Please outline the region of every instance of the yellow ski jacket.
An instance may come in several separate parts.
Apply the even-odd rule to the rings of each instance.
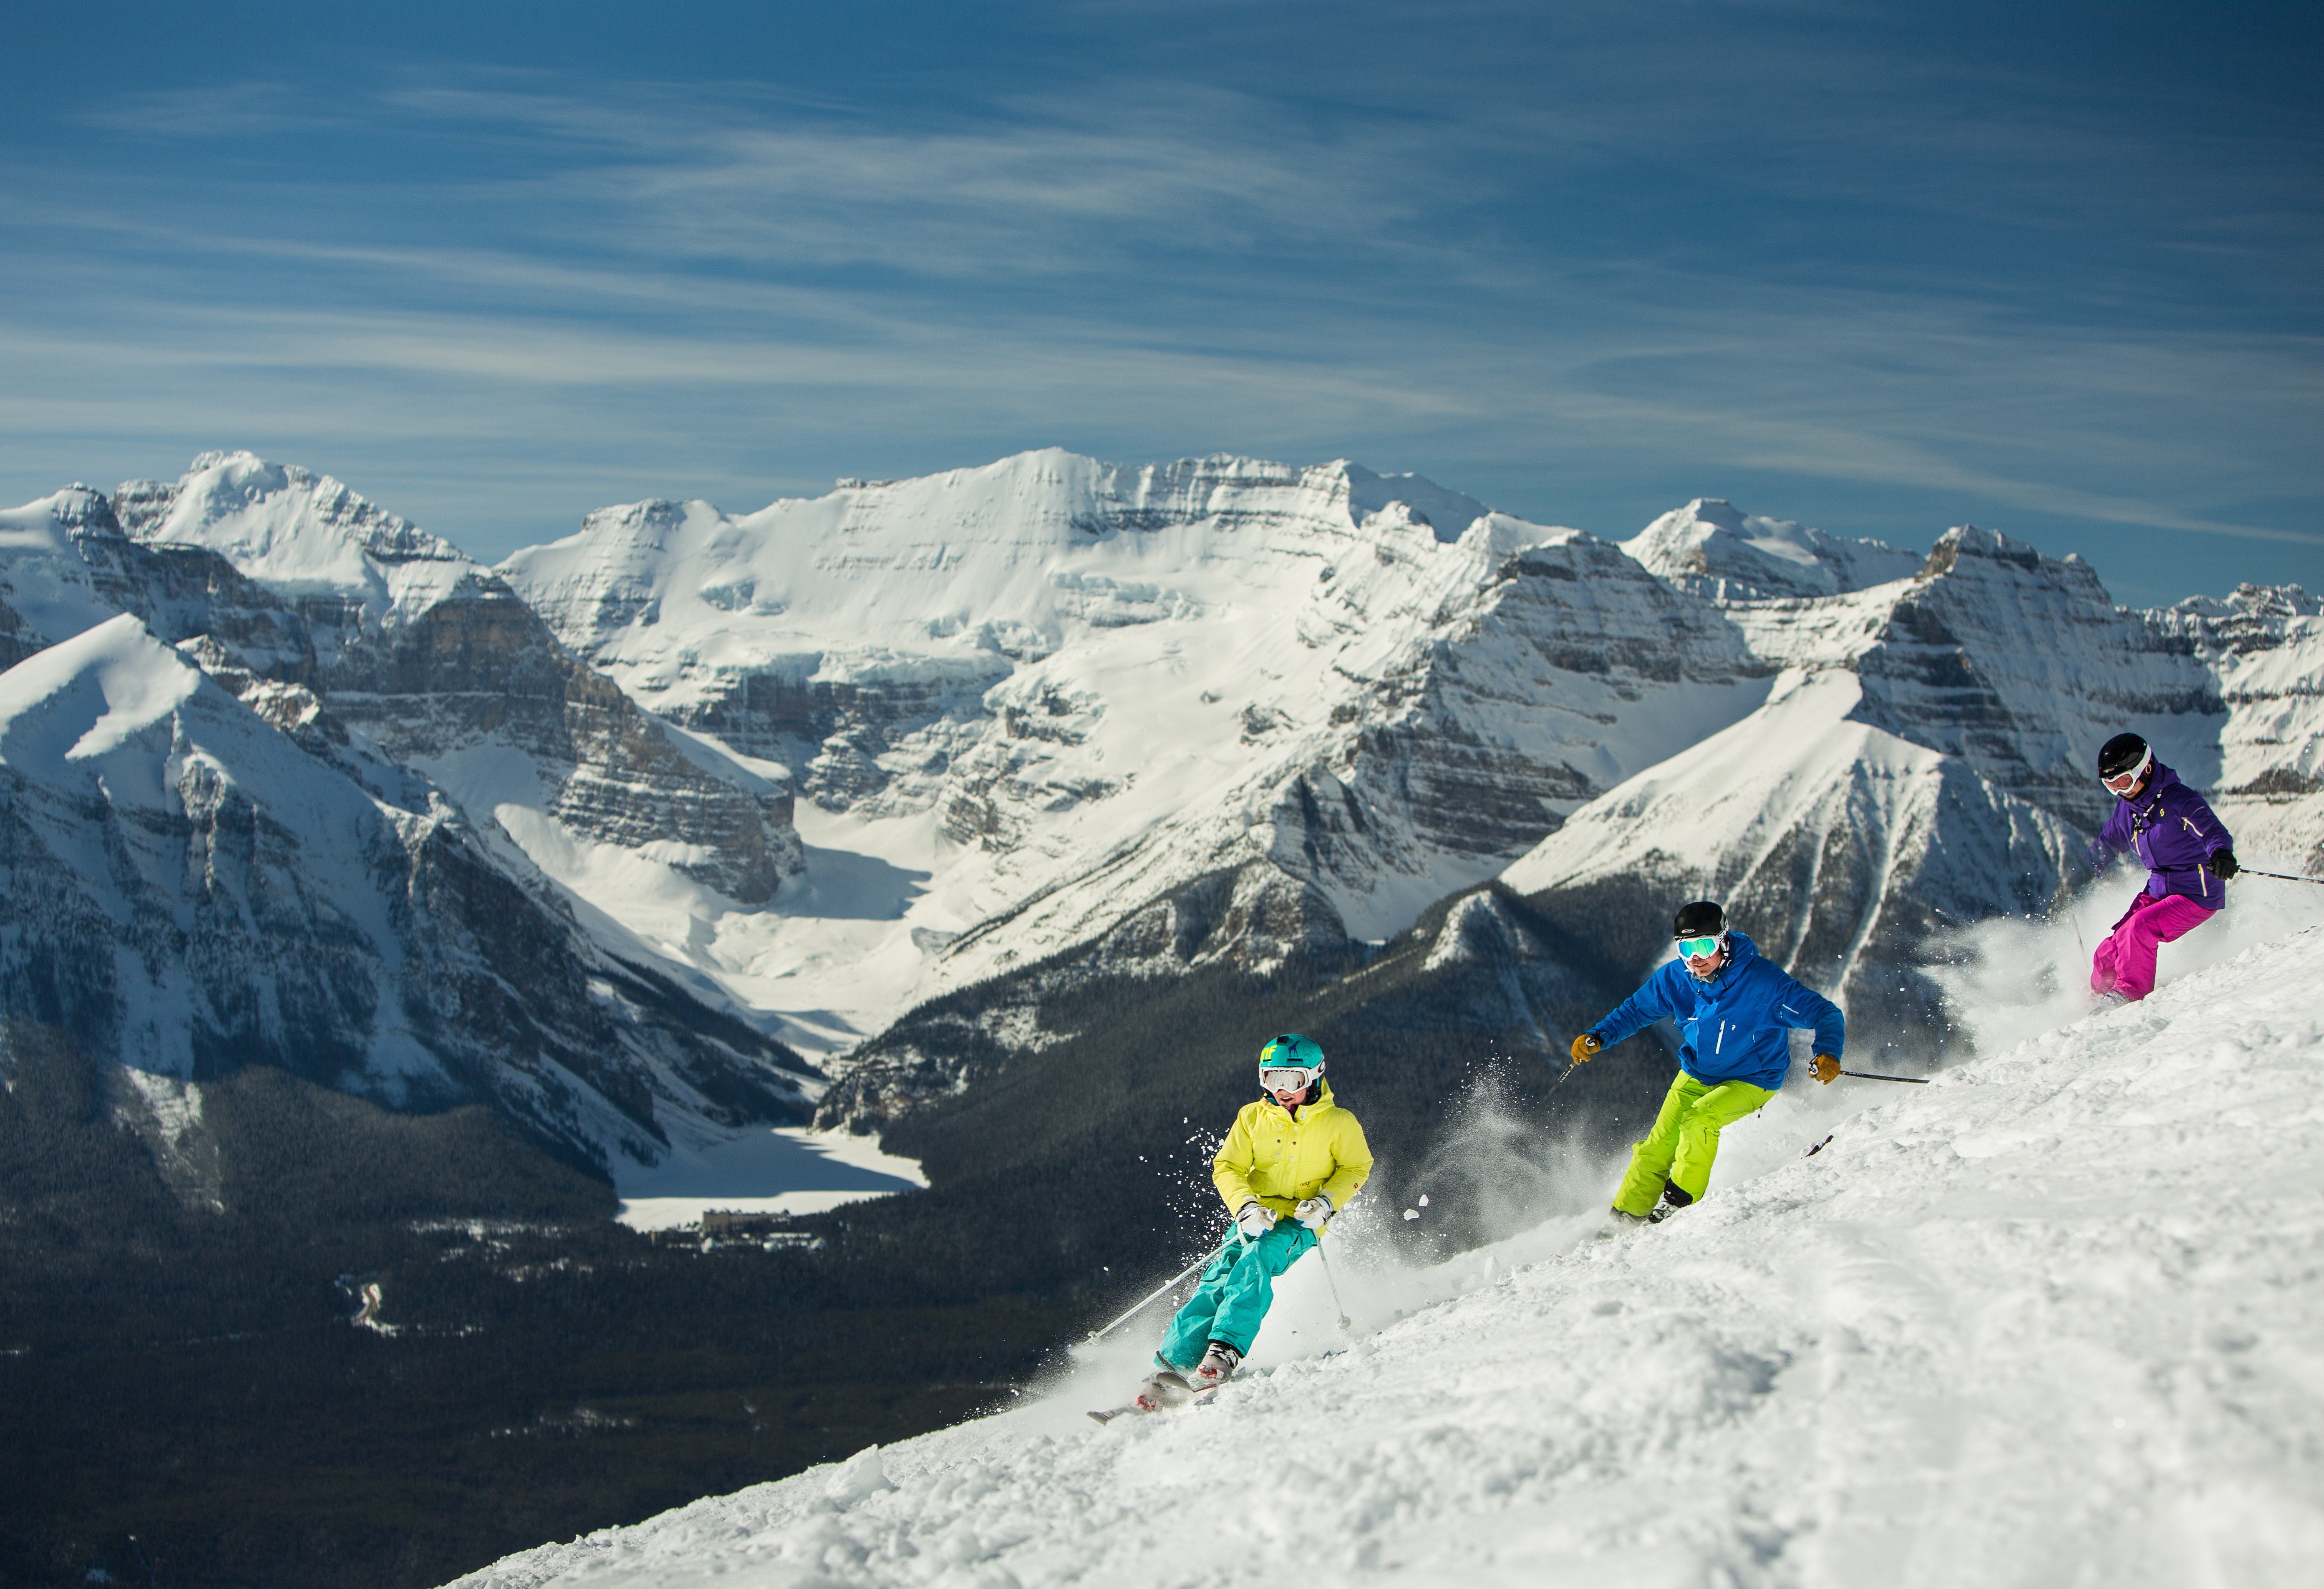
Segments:
[[[1323,1082],[1316,1100],[1299,1108],[1296,1118],[1268,1097],[1243,1107],[1213,1162],[1213,1180],[1231,1214],[1253,1199],[1279,1214],[1289,1214],[1299,1201],[1323,1192],[1336,1211],[1344,1209],[1371,1172],[1373,1158],[1356,1116],[1333,1102],[1328,1082]]]

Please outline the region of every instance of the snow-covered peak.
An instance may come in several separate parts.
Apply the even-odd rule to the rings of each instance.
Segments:
[[[15,509],[0,510],[0,666],[13,661],[58,639],[75,635],[115,615],[121,606],[102,591],[76,538],[92,532],[116,537],[120,532],[106,497],[78,484]]]
[[[2189,597],[2157,613],[2159,619],[2218,626],[2253,635],[2269,632],[2266,626],[2288,620],[2324,615],[2324,601],[2308,592],[2301,584],[2264,585],[2248,583],[2239,584],[2226,599],[2200,594]]]
[[[0,509],[0,553],[52,553],[70,551],[73,533],[85,528],[93,518],[100,521],[111,519],[111,510],[103,494],[76,484],[12,509]]]
[[[484,574],[482,568],[451,544],[374,505],[334,478],[237,451],[200,454],[176,483],[127,482],[116,494],[116,506],[131,536],[150,545],[197,545],[218,553],[244,574],[284,596],[335,595],[362,611],[367,628],[407,622]]]
[[[1873,539],[1843,539],[1794,521],[1746,514],[1723,499],[1699,499],[1662,516],[1622,546],[1625,551],[1661,577],[1693,587],[1715,599],[1734,601],[1820,596],[1863,589],[1913,575],[1922,568],[1921,557]]]
[[[818,499],[788,499],[738,517],[702,501],[633,503],[593,513],[576,536],[516,553],[499,570],[577,651],[614,670],[650,703],[681,707],[729,674],[794,656],[811,672],[829,652],[950,658],[978,675],[1055,651],[1066,636],[1222,611],[1303,605],[1355,550],[1425,561],[1490,517],[1495,526],[1482,547],[1506,552],[1549,535],[1414,475],[1382,476],[1343,461],[1303,469],[1229,455],[1125,467],[1050,448],[918,479],[845,485]]]
[[[1227,456],[1123,467],[1053,449],[916,480],[850,484],[817,499],[786,500],[738,518],[701,501],[635,503],[592,514],[578,536],[514,555],[502,570],[574,648],[608,666],[629,665],[622,680],[648,699],[725,668],[793,653],[982,657],[978,671],[1052,653],[1065,638],[1218,612],[1285,611],[1314,602],[1354,548],[1373,547],[1381,565],[1429,565],[1486,515],[1480,504],[1409,476],[1381,476],[1342,462],[1305,469]],[[1551,532],[1503,519],[1457,563],[1547,538]]]
[[[1417,519],[1433,527],[1440,541],[1458,540],[1469,526],[1493,510],[1476,500],[1442,487],[1416,473],[1378,474],[1343,459],[1335,465],[1348,477],[1350,501],[1359,519],[1390,510],[1392,504],[1401,503]]]
[[[176,712],[205,685],[203,673],[171,648],[154,638],[134,617],[121,613],[35,655],[0,675],[0,763],[41,778],[55,778],[69,764],[104,757]],[[87,697],[69,706],[65,697]]]
[[[540,894],[530,869],[498,867],[442,799],[416,776],[398,779],[417,799],[397,804],[357,778],[359,750],[319,755],[276,726],[126,612],[32,654],[0,675],[0,851],[6,853],[10,931],[0,941],[0,1019],[54,1021],[60,1009],[86,1051],[148,1072],[185,1077],[199,1066],[275,1065],[321,1083],[416,1107],[490,1098],[536,1134],[601,1161],[655,1162],[673,1137],[804,1113],[809,1078],[784,1068],[791,1055],[693,1006],[675,984],[603,956]]]
[[[735,517],[704,502],[638,502],[593,515],[576,537],[516,554],[499,571],[567,642],[648,707],[742,752],[793,767],[813,810],[845,821],[849,840],[936,876],[881,948],[834,962],[833,1007],[866,997],[869,964],[897,978],[981,976],[1092,934],[1190,877],[1275,857],[1368,937],[1397,930],[1453,884],[1482,880],[1588,794],[1757,703],[1734,629],[1702,602],[1674,593],[1606,542],[1509,517],[1414,476],[1385,476],[1342,461],[1301,468],[1231,455],[1119,466],[1052,448],[918,480],[862,482]],[[716,953],[737,966],[775,966],[755,923],[724,923]],[[1570,709],[1536,716],[1509,706],[1548,694]],[[1010,932],[967,938],[963,931],[997,915]]]
[[[1502,881],[1595,943],[1609,959],[1643,971],[1670,951],[1662,930],[1669,910],[1688,898],[1715,897],[1775,962],[1843,1002],[1859,1028],[1905,1034],[1906,1048],[1929,1054],[1941,1047],[1940,1025],[1928,1018],[1936,989],[1918,969],[1934,932],[1950,923],[2044,908],[2079,841],[2059,820],[1997,787],[1966,761],[1864,721],[1861,678],[1846,670],[1780,676],[1765,706],[1733,727],[1708,736],[1591,802],[1502,874]],[[1604,908],[1609,897],[1638,898],[1642,908],[1619,918]]]
[[[78,482],[17,509],[0,510],[0,543],[23,544],[21,537],[29,536],[56,547],[72,536],[91,534],[116,536],[123,532],[111,502],[104,493]]]

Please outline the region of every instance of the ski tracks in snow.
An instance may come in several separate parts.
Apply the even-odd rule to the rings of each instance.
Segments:
[[[1077,1408],[1015,1411],[505,1562],[462,1581],[479,1589],[551,1584],[945,1585],[1279,1585],[1286,1581],[1804,1586],[2265,1585],[2303,1583],[2324,1549],[2324,997],[2310,967],[2324,934],[2306,933],[2181,981],[2142,1005],[2077,1023],[1846,1119],[1824,1152],[1717,1192],[1675,1219],[1520,1266],[1329,1355],[1297,1359],[1229,1384],[1204,1409],[1063,1434]]]

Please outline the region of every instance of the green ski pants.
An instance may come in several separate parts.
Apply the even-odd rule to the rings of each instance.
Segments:
[[[1655,1208],[1666,1180],[1692,1198],[1701,1198],[1707,1187],[1723,1127],[1759,1109],[1775,1093],[1739,1079],[1710,1085],[1682,1070],[1674,1080],[1648,1135],[1634,1144],[1630,1164],[1611,1206],[1617,1210],[1643,1217]]]
[[[1248,1352],[1271,1304],[1273,1281],[1317,1243],[1315,1235],[1286,1216],[1254,1242],[1232,1235],[1205,1270],[1194,1292],[1170,1322],[1159,1355],[1164,1364],[1183,1371],[1198,1365],[1211,1339],[1222,1340],[1240,1353]]]

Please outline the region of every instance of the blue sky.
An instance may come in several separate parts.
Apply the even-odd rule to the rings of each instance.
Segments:
[[[37,6],[18,3],[0,158],[0,498],[178,472],[197,449],[238,445],[327,472],[485,557],[568,532],[589,508],[648,496],[702,496],[739,510],[852,475],[918,474],[1050,444],[1128,462],[1222,451],[1419,471],[1522,515],[1619,537],[1695,494],[1917,547],[1964,520],[2090,557],[2118,599],[2147,604],[2254,579],[2324,584],[2324,29],[2317,6],[1367,4],[490,5]]]

